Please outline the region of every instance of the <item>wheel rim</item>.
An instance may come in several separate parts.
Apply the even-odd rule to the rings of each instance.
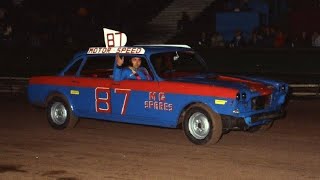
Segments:
[[[209,133],[210,129],[210,124],[208,118],[203,114],[199,112],[195,112],[189,119],[189,121],[188,125],[190,133],[197,139],[202,139],[206,138]]]
[[[55,102],[51,107],[50,112],[51,118],[55,124],[60,125],[61,125],[66,122],[67,116],[67,111],[65,106],[60,102]]]

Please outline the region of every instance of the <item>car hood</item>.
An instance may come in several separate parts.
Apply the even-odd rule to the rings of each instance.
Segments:
[[[174,81],[193,83],[200,84],[207,84],[220,87],[230,88],[239,90],[240,92],[244,92],[254,94],[256,93],[260,95],[267,95],[272,93],[275,88],[277,88],[277,84],[279,84],[278,82],[264,79],[250,77],[238,76],[234,76],[214,75],[208,75],[204,76],[182,77],[174,79]]]

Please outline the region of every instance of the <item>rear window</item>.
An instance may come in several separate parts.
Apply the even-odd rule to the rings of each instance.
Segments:
[[[114,56],[88,56],[88,57],[81,71],[80,72],[80,76],[83,77],[88,77],[107,78],[112,78],[114,62]]]
[[[81,64],[83,59],[80,59],[76,61],[64,74],[64,75],[69,76],[75,76]]]

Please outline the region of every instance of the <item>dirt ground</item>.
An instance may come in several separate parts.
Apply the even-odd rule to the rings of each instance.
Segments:
[[[206,146],[199,146],[191,144],[186,138],[181,130],[115,123],[86,119],[82,119],[76,128],[65,131],[53,130],[48,124],[43,110],[31,107],[22,96],[13,98],[1,97],[0,120],[0,179],[55,179],[64,180],[93,179],[209,179],[320,179],[320,100],[293,100],[289,103],[288,118],[276,122],[270,131],[254,133],[242,132],[232,132],[223,136],[218,144]]]

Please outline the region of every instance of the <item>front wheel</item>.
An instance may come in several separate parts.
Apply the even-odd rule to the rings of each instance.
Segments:
[[[274,120],[271,121],[267,124],[261,126],[260,129],[262,131],[267,131],[273,126],[274,122]]]
[[[202,104],[195,104],[193,105],[187,109],[184,119],[183,124],[183,129],[185,134],[190,141],[195,144],[200,145],[212,143],[212,144],[216,143],[220,140],[222,133],[222,124],[220,116],[214,112],[208,107]]]
[[[49,123],[53,128],[58,129],[73,128],[76,124],[78,122],[78,118],[75,116],[74,116],[72,111],[68,103],[61,98],[56,97],[51,100],[50,100],[47,107],[47,118]]]
[[[262,132],[267,131],[273,126],[274,120],[271,121],[266,124],[258,126],[256,126],[249,128],[248,132],[254,133],[257,132]]]

